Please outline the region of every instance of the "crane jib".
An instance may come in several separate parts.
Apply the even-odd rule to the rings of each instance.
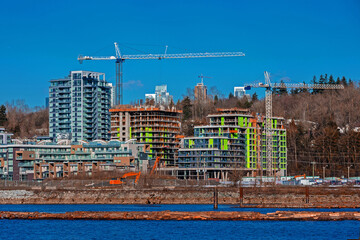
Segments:
[[[241,52],[225,52],[207,53],[209,52],[201,53],[185,53],[171,54],[167,54],[167,46],[164,54],[148,54],[126,55],[122,55],[117,43],[115,41],[115,50],[116,56],[85,56],[79,55],[78,59],[81,64],[85,60],[116,60],[116,83],[115,87],[116,105],[120,105],[123,104],[122,97],[123,99],[123,72],[122,63],[126,60],[139,60],[152,59],[156,60],[167,59],[175,59],[198,58],[223,57],[238,57],[245,56],[245,54]]]

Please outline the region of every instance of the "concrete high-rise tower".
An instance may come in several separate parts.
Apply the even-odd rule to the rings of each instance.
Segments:
[[[109,111],[111,102],[111,88],[105,80],[105,74],[96,72],[86,71],[71,71],[69,76],[65,78],[50,81],[49,96],[49,136],[58,139],[70,139],[73,141],[80,141],[78,140],[90,141],[98,139],[110,140],[110,115]]]
[[[194,93],[195,100],[200,101],[206,101],[207,99],[207,86],[202,83],[199,83],[195,86]]]

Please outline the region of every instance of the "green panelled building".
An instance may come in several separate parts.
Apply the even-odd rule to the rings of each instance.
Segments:
[[[229,180],[231,174],[235,171],[242,171],[242,175],[250,175],[254,176],[259,175],[266,170],[266,147],[264,123],[265,123],[265,118],[259,115],[252,115],[248,110],[236,109],[218,109],[218,113],[209,115],[208,120],[209,124],[205,126],[194,126],[194,137],[190,137],[184,138],[183,146],[179,149],[177,162],[178,168],[178,177],[189,179],[216,179]],[[273,144],[273,168],[282,175],[286,174],[287,165],[286,146],[286,131],[283,126],[284,118],[272,118]]]

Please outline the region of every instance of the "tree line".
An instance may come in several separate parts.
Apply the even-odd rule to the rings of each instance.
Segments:
[[[24,100],[15,100],[17,101],[8,102],[0,106],[0,126],[4,126],[7,131],[13,133],[14,137],[23,138],[31,138],[35,136],[45,136],[49,134],[49,116],[48,109],[39,107],[31,108],[26,104]]]

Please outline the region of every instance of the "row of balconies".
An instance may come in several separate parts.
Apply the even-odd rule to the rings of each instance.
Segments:
[[[141,132],[141,128],[152,128],[152,130],[149,131],[154,131],[153,129],[180,129],[180,126],[178,125],[168,125],[160,124],[138,125],[133,124],[129,125],[135,130],[135,129],[139,129]],[[177,131],[179,130],[174,130]]]

